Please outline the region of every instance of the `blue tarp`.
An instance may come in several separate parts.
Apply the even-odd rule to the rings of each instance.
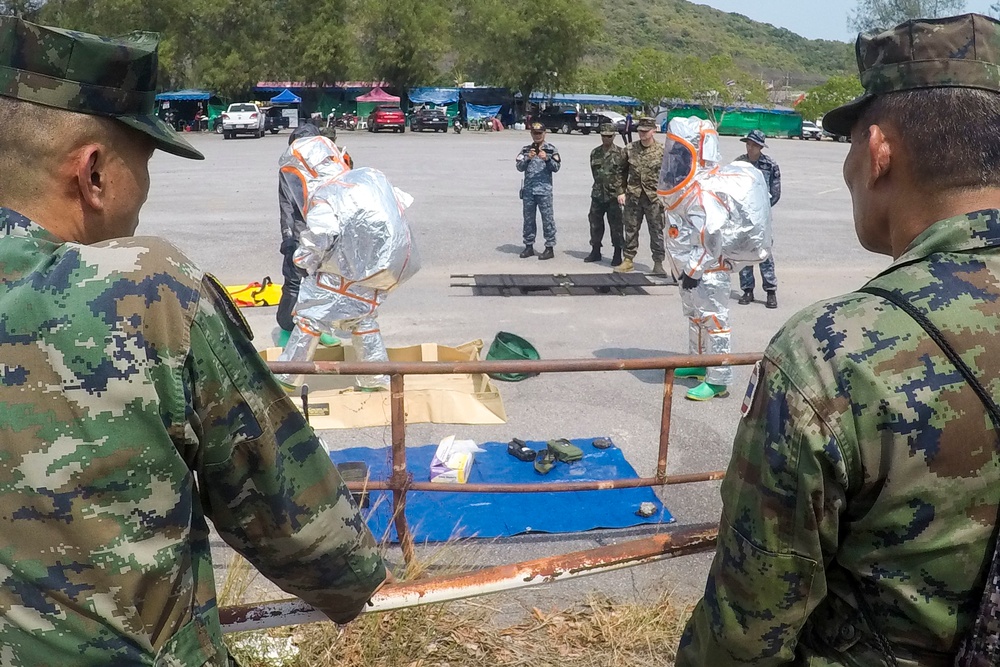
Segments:
[[[643,104],[635,98],[624,96],[599,95],[579,93],[573,94],[554,94],[536,93],[531,94],[529,100],[536,103],[545,102],[554,105],[571,105],[578,104],[597,107],[602,106],[639,107]]]
[[[270,99],[271,104],[282,104],[284,105],[301,103],[301,98],[296,95],[286,88],[286,89],[276,96]]]
[[[490,106],[470,104],[466,104],[466,117],[470,120],[482,118],[491,118],[499,114],[502,108],[502,105],[488,105]]]
[[[458,102],[459,96],[459,88],[441,88],[423,87],[409,89],[408,96],[411,102],[415,104],[432,104],[440,106],[446,106]]]
[[[183,90],[166,92],[155,95],[155,101],[206,101],[214,97],[213,93],[204,90],[188,89]]]
[[[485,493],[408,492],[406,507],[407,521],[416,542],[436,542],[465,537],[494,538],[529,533],[570,533],[602,528],[621,528],[646,524],[671,523],[674,519],[649,487],[641,488],[575,492]],[[507,454],[507,445],[494,442],[479,445],[487,451],[476,454],[469,483],[519,483],[589,481],[639,477],[617,447],[601,450],[592,447],[593,439],[574,439],[573,443],[584,451],[583,460],[570,464],[560,462],[544,477],[536,473],[531,462],[523,462]],[[370,508],[362,511],[376,539],[398,541],[392,523],[391,492],[371,491],[369,495]],[[389,450],[360,447],[331,452],[331,459],[336,463],[363,461],[368,465],[371,480],[387,479],[392,474]],[[436,445],[407,448],[407,464],[420,480],[426,482]],[[635,514],[642,502],[654,503],[656,510],[652,517],[643,518]],[[545,442],[530,442],[526,445],[536,450],[545,448]]]

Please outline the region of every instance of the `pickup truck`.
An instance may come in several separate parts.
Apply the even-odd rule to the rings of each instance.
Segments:
[[[228,140],[239,134],[249,134],[260,139],[265,133],[265,115],[255,103],[234,103],[229,106],[226,112],[222,114],[223,137]]]
[[[587,136],[591,131],[598,132],[601,121],[601,115],[594,113],[579,113],[572,107],[550,107],[535,115],[531,120],[542,122],[549,131],[568,134],[576,130]]]
[[[282,129],[288,129],[290,126],[290,119],[284,116],[280,107],[268,107],[261,110],[265,117],[265,130],[269,131],[273,134],[277,134]]]

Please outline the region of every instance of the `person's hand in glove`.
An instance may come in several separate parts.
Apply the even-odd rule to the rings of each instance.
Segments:
[[[296,249],[298,244],[294,238],[290,237],[283,239],[280,245],[280,253],[283,255],[288,255],[289,253],[293,253]]]
[[[688,290],[694,289],[699,284],[699,280],[691,277],[684,273],[681,280],[681,289]]]

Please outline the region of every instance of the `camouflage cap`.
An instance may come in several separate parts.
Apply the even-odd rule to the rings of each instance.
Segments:
[[[759,145],[761,147],[766,147],[765,136],[759,129],[755,129],[739,140],[745,143],[748,142],[752,142]]]
[[[202,155],[154,114],[158,63],[158,36],[152,33],[134,33],[121,37],[111,38],[33,24],[12,16],[0,16],[0,95],[69,111],[110,117],[151,137],[159,149],[187,158],[204,159]]]
[[[611,123],[602,123],[599,127],[599,133],[603,136],[614,136],[617,132],[615,125]]]
[[[984,15],[970,14],[938,19],[914,19],[879,33],[857,36],[856,53],[861,83],[865,91],[860,97],[827,113],[823,119],[823,128],[832,133],[846,136],[869,102],[878,96],[894,92],[918,89],[949,87],[974,88],[1000,92],[1000,22]]]
[[[636,124],[636,128],[640,130],[656,130],[656,125],[655,120],[651,117],[642,117],[638,119]]]

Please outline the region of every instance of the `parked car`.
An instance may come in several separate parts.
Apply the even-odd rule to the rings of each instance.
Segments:
[[[391,129],[400,133],[404,131],[406,123],[406,118],[402,110],[396,106],[377,106],[369,115],[367,121],[368,132],[376,132],[383,129]]]
[[[617,132],[621,134],[625,133],[626,117],[618,112],[607,110],[596,110],[595,112],[599,117],[600,123],[610,123],[614,125]]]
[[[806,140],[811,139],[822,140],[823,132],[814,122],[808,121],[803,121],[800,136],[801,139]]]
[[[597,131],[600,124],[600,116],[596,113],[578,113],[573,107],[548,107],[532,117],[531,121],[541,121],[549,131],[569,134],[578,129],[582,134],[586,135],[593,131]]]
[[[281,107],[269,107],[262,110],[265,116],[265,130],[270,132],[275,135],[282,129],[289,129],[291,120],[283,115]]]
[[[426,108],[418,110],[411,115],[410,122],[410,129],[412,132],[421,131],[428,129],[438,132],[447,132],[449,124],[447,116],[443,110]]]
[[[222,121],[223,135],[225,139],[230,139],[239,134],[248,134],[259,138],[265,135],[265,115],[255,103],[234,103],[229,106],[226,112],[222,114]]]
[[[836,135],[824,129],[822,130],[823,136],[831,139],[841,143],[850,142],[850,136]]]

